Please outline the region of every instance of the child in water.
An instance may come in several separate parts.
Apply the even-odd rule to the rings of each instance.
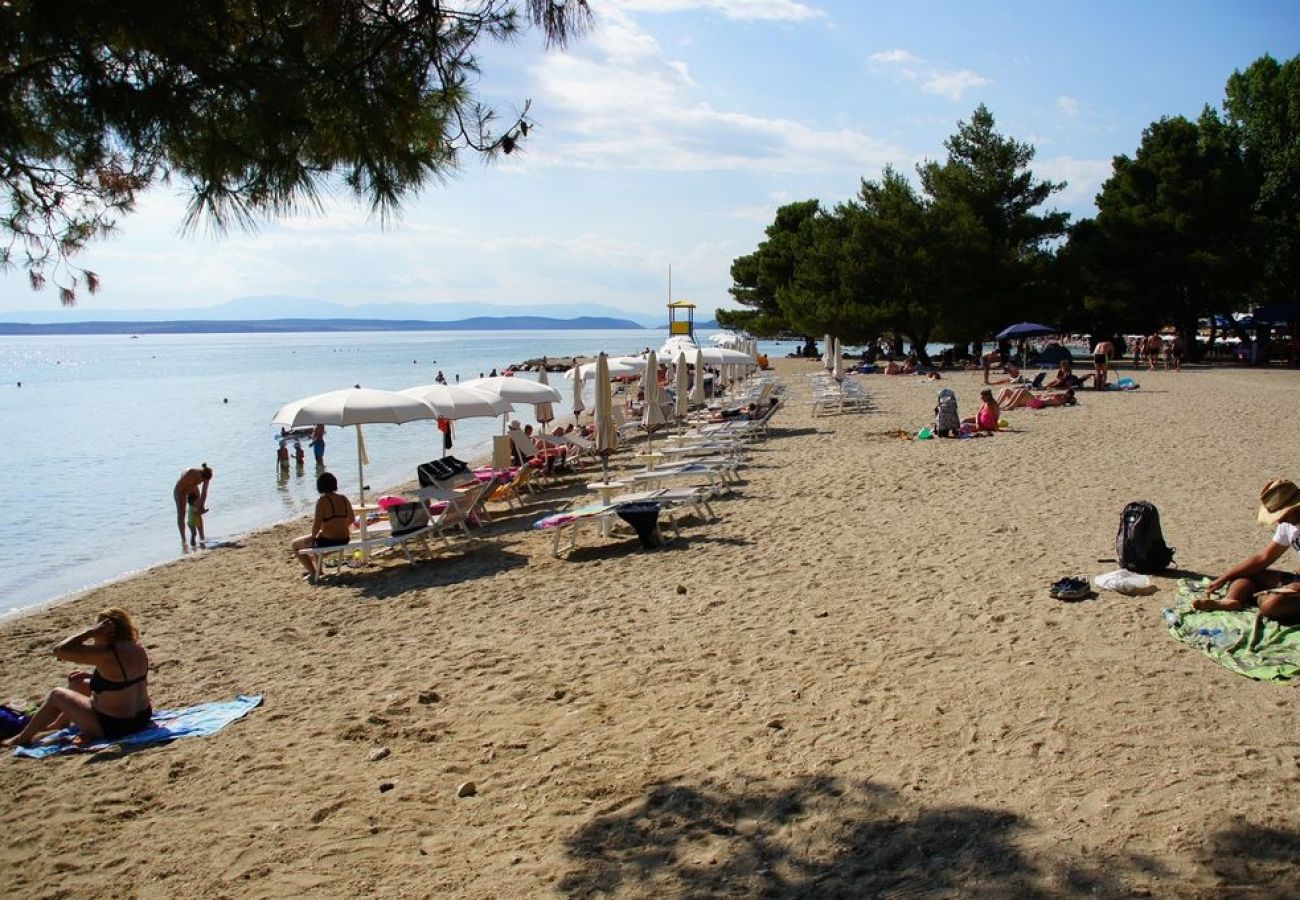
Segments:
[[[206,539],[203,521],[203,515],[206,511],[200,505],[200,493],[192,492],[187,495],[189,540],[191,548],[197,548],[200,543],[206,544]]]
[[[277,467],[283,472],[287,472],[289,467],[290,456],[286,440],[280,440],[277,452]]]
[[[300,442],[295,440],[293,455],[297,471],[301,474],[304,468],[305,462],[305,452]]]

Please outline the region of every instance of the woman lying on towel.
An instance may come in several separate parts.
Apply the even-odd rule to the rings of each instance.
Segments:
[[[1053,391],[1040,394],[1035,394],[1027,388],[1003,388],[995,400],[1001,410],[1015,409],[1021,407],[1027,407],[1035,409],[1074,405],[1078,402],[1073,389],[1057,392]]]
[[[1292,481],[1279,479],[1269,482],[1261,491],[1257,522],[1275,527],[1272,539],[1264,548],[1206,585],[1204,594],[1193,599],[1194,608],[1204,610],[1239,610],[1257,603],[1259,615],[1285,623],[1300,623],[1300,574],[1268,568],[1290,548],[1300,554],[1300,489]],[[1214,598],[1214,593],[1226,585],[1228,589],[1222,598]]]
[[[73,725],[86,737],[115,739],[140,731],[151,725],[152,709],[147,684],[149,663],[147,651],[139,641],[139,633],[129,613],[121,608],[110,608],[99,613],[95,625],[65,639],[52,649],[56,659],[93,666],[93,672],[75,671],[67,677],[67,688],[55,688],[20,733],[3,743],[7,747],[29,745],[43,732]]]
[[[317,489],[320,494],[315,509],[312,533],[294,540],[290,546],[306,571],[305,577],[313,582],[317,575],[315,564],[316,557],[311,554],[299,552],[310,548],[333,547],[349,544],[351,534],[350,530],[355,514],[348,498],[338,493],[337,479],[332,473],[324,472],[317,477]]]

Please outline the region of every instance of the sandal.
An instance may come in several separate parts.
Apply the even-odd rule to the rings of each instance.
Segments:
[[[1091,584],[1086,578],[1066,577],[1052,584],[1050,590],[1050,596],[1056,599],[1068,601],[1074,601],[1084,599],[1091,594]]]

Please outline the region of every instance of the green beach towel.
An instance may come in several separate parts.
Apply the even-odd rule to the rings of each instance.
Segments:
[[[1200,611],[1191,606],[1199,582],[1182,578],[1178,583],[1176,605],[1163,611],[1170,633],[1177,639],[1202,651],[1208,656],[1231,670],[1252,679],[1263,681],[1287,681],[1300,675],[1300,626],[1285,625],[1260,617],[1255,609],[1240,611]]]

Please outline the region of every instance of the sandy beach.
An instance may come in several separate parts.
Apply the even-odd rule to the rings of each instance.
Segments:
[[[264,705],[216,735],[133,752],[0,761],[7,893],[29,897],[1066,896],[1280,897],[1300,895],[1300,721],[1294,685],[1252,682],[1169,637],[1159,612],[1172,601],[1176,572],[1158,578],[1157,594],[1062,603],[1047,596],[1053,580],[1109,571],[1120,510],[1131,499],[1155,501],[1181,572],[1213,575],[1266,544],[1270,531],[1254,523],[1259,488],[1272,477],[1300,478],[1291,432],[1300,403],[1300,372],[1226,369],[1136,373],[1138,392],[1082,394],[1079,408],[1010,411],[1012,431],[976,441],[903,440],[931,420],[936,386],[954,387],[964,416],[976,412],[980,373],[952,373],[939,386],[912,377],[864,376],[873,411],[813,418],[807,377],[816,362],[775,360],[788,400],[713,522],[684,521],[683,539],[655,552],[585,532],[576,553],[558,560],[530,522],[584,494],[597,468],[531,498],[523,513],[504,508],[474,546],[435,550],[415,568],[397,558],[313,588],[286,550],[302,522],[246,536],[235,547],[195,555],[0,626],[0,683],[7,698],[39,699],[69,670],[48,649],[112,604],[135,612],[152,658],[151,690],[158,709],[261,693]]]

